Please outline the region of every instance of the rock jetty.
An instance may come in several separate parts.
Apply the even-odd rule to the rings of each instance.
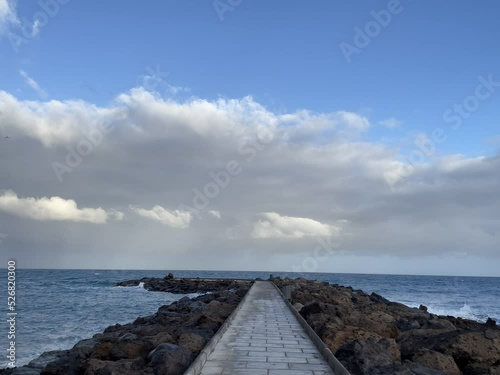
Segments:
[[[160,307],[156,313],[150,316],[136,318],[134,322],[123,325],[114,325],[88,339],[78,342],[72,349],[45,353],[22,368],[0,370],[0,374],[37,375],[115,375],[120,374],[143,375],[157,375],[161,374],[182,375],[188,367],[239,303],[252,284],[250,281],[186,279],[175,279],[171,275],[163,279],[146,279],[127,281],[118,285],[131,286],[144,282],[145,289],[178,293],[207,293],[194,298],[185,297],[171,304]]]
[[[390,301],[375,293],[370,294],[348,287],[300,278],[294,279],[270,277],[279,288],[289,286],[291,291],[291,303],[345,367],[354,375],[500,375],[500,329],[492,318],[483,323],[449,316],[440,316],[430,313],[424,305],[414,308]],[[136,286],[142,283],[147,290],[177,293],[206,293],[194,298],[185,297],[171,304],[160,307],[154,315],[137,318],[133,323],[112,326],[88,339],[80,341],[72,349],[45,353],[22,368],[0,370],[0,375],[109,375],[126,374],[137,375],[182,374],[235,308],[251,286],[252,281],[199,279],[177,279],[170,273],[164,278],[148,278],[119,282],[118,286]]]
[[[456,375],[500,375],[500,329],[492,318],[484,323],[448,316],[440,316],[429,313],[426,307],[412,308],[399,303],[391,302],[381,296],[374,293],[369,295],[360,290],[329,283],[302,279],[274,278],[271,280],[280,288],[289,284],[291,291],[291,303],[299,312],[333,353],[353,375],[369,374],[374,375],[390,374],[395,375],[437,375],[441,374]]]

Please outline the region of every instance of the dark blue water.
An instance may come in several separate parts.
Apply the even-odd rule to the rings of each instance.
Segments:
[[[140,287],[125,288],[113,286],[119,281],[144,277],[161,277],[172,271],[177,277],[268,278],[269,272],[184,271],[54,270],[17,270],[16,283],[17,323],[16,327],[17,365],[22,365],[45,351],[69,348],[82,339],[101,331],[109,325],[133,321],[136,317],[152,314],[162,305],[170,303],[184,296],[157,292],[149,292]],[[380,294],[389,299],[415,307],[421,304],[428,306],[429,311],[438,314],[459,316],[484,322],[488,316],[500,321],[500,278],[382,275],[307,273],[294,273],[274,272],[276,276],[302,277],[336,283]],[[1,318],[0,347],[5,354],[7,347],[7,295],[6,291],[7,279],[6,270],[1,270],[0,275],[1,294],[0,310],[5,318]],[[1,357],[0,368],[7,365],[6,357]]]

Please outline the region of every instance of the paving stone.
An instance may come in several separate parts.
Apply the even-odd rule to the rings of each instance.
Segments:
[[[237,375],[333,375],[333,372],[298,322],[275,288],[270,282],[256,281],[240,310],[236,314],[232,323],[210,354],[201,371],[202,375],[226,374]]]

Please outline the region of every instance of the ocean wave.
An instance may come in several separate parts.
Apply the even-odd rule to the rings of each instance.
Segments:
[[[498,317],[492,316],[485,313],[479,309],[475,309],[466,303],[465,303],[460,307],[446,307],[429,304],[424,305],[428,308],[429,313],[442,316],[450,316],[477,321],[483,323],[490,317],[498,321]],[[400,301],[410,307],[417,308],[421,305],[418,303],[410,302],[404,301],[406,302]]]
[[[147,290],[144,287],[144,282],[140,282],[138,285],[134,286],[114,286],[114,288],[125,289],[138,289]]]
[[[433,314],[445,316],[452,316],[467,319],[479,321],[483,321],[482,314],[473,310],[470,306],[464,303],[464,305],[457,309],[444,308],[440,307],[428,306],[428,311]]]

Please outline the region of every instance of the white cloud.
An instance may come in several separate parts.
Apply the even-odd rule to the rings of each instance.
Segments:
[[[37,82],[33,79],[23,70],[19,70],[19,74],[24,78],[26,83],[37,93],[40,97],[45,99],[48,96],[45,90],[43,90]]]
[[[365,117],[352,112],[342,111],[337,112],[337,117],[340,122],[344,124],[350,128],[357,130],[365,130],[369,128],[370,124],[369,120]]]
[[[207,266],[212,259],[225,258],[224,268],[241,265],[240,249],[246,256],[248,267],[258,269],[261,263],[256,254],[283,254],[277,265],[282,265],[309,246],[313,249],[316,236],[333,232],[344,251],[356,255],[392,255],[407,259],[411,256],[462,252],[497,259],[500,234],[498,227],[500,158],[442,157],[445,150],[436,145],[436,155],[416,165],[413,172],[404,178],[400,177],[401,160],[408,160],[398,150],[368,139],[358,130],[370,124],[363,116],[303,111],[280,113],[269,110],[251,98],[209,100],[195,99],[184,101],[166,100],[139,87],[121,94],[110,105],[98,106],[81,100],[63,101],[24,101],[0,90],[0,134],[10,135],[8,150],[0,147],[1,184],[19,192],[30,186],[30,196],[43,196],[48,192],[71,191],[71,198],[90,207],[105,206],[109,219],[124,219],[119,225],[110,225],[102,232],[89,225],[72,226],[71,231],[65,232],[60,222],[43,224],[43,232],[37,231],[40,223],[24,220],[21,225],[6,215],[0,215],[0,229],[12,238],[24,238],[26,243],[13,245],[26,259],[30,259],[26,244],[38,249],[43,247],[53,254],[67,254],[68,262],[78,256],[59,245],[69,238],[82,249],[91,245],[109,259],[120,259],[130,267],[136,266],[136,249],[147,241],[149,250],[157,261],[164,252],[166,239],[186,256],[185,265],[176,259],[176,267],[185,267],[194,257],[197,267]],[[85,133],[101,123],[112,123],[114,129],[82,164],[61,184],[50,167],[53,161],[65,162],[69,147],[75,149]],[[209,210],[224,212],[224,220],[205,220],[202,225],[194,225],[186,206],[195,207],[195,191],[204,192],[206,185],[215,183],[210,174],[225,170],[230,160],[237,160],[242,169],[215,198],[208,198],[201,216],[213,217]],[[115,214],[106,207],[126,207],[130,205],[149,208],[129,215]],[[258,149],[247,142],[257,140],[262,132],[270,132],[272,140]],[[391,189],[383,174],[392,171],[399,183]],[[344,218],[350,221],[348,230],[336,231],[336,227],[345,227],[335,219]],[[185,230],[167,230],[163,225],[150,225],[153,220]],[[158,202],[170,202],[167,209],[151,210]],[[143,260],[144,267],[156,267],[156,261]],[[272,215],[259,217],[254,216],[261,211]],[[280,216],[292,212],[298,217]]]
[[[219,219],[221,218],[221,215],[219,211],[213,210],[209,210],[208,213],[212,216]]]
[[[369,120],[365,117],[352,112],[342,111],[327,113],[322,113],[316,114],[306,110],[300,110],[295,112],[281,115],[275,118],[273,129],[278,130],[283,133],[283,138],[292,141],[301,141],[334,132],[345,135],[345,131],[352,133],[358,133],[369,128],[370,124]]]
[[[472,158],[468,158],[463,155],[459,154],[449,155],[443,158],[438,162],[437,166],[441,171],[446,172],[453,172],[462,170],[481,170],[484,165],[486,158],[483,156]]]
[[[118,122],[122,117],[122,111],[121,107],[102,108],[80,101],[67,101],[63,102],[52,100],[47,102],[27,101],[20,101],[10,94],[0,90],[0,130],[12,135],[27,136],[37,140],[47,147],[52,147],[56,145],[65,145],[80,140],[82,136],[82,131],[88,131],[103,123],[109,123],[111,119]]]
[[[238,99],[220,99],[213,101],[194,99],[184,102],[163,99],[154,93],[139,87],[119,95],[110,107],[99,107],[80,101],[51,101],[45,102],[19,101],[8,93],[0,91],[0,110],[7,118],[0,126],[15,126],[16,130],[40,141],[46,146],[50,147],[74,141],[81,137],[81,129],[87,129],[106,117],[115,121],[119,118],[123,125],[124,131],[133,131],[140,137],[171,139],[178,137],[187,138],[191,132],[201,137],[217,139],[237,138],[241,141],[247,139],[277,139],[302,141],[312,135],[317,135],[324,131],[341,131],[345,129],[358,132],[371,126],[367,118],[352,112],[341,111],[323,114],[312,114],[308,111],[299,111],[287,114],[275,114],[249,97]]]
[[[188,228],[192,219],[192,216],[190,212],[181,210],[169,210],[162,207],[163,206],[156,205],[152,209],[148,210],[147,209],[131,207],[131,209],[139,215],[146,218],[156,221],[173,228],[181,229]]]
[[[15,29],[19,32],[22,26],[20,21],[16,10],[17,0],[0,0],[0,36],[8,35]],[[31,32],[29,37],[32,38],[39,34],[40,30],[43,26],[43,25],[38,17],[31,26]],[[22,30],[23,34],[27,31]],[[17,37],[21,37],[18,34]]]
[[[20,24],[19,20],[16,13],[15,5],[15,1],[9,0],[0,0],[0,35],[6,34],[11,26],[16,26]]]
[[[265,220],[261,220],[254,224],[252,235],[253,238],[302,238],[306,236],[329,236],[339,234],[340,228],[336,226],[325,224],[309,218],[282,216],[274,211],[260,214],[267,219]]]
[[[78,208],[77,203],[73,200],[66,200],[57,196],[53,197],[31,198],[19,198],[15,192],[11,191],[5,191],[0,197],[0,210],[9,214],[38,221],[60,221],[83,222],[98,224],[102,224],[106,222],[111,215],[102,208]]]
[[[379,121],[380,126],[381,125],[390,128],[395,128],[399,127],[402,123],[402,122],[393,117],[391,117],[381,121]]]

